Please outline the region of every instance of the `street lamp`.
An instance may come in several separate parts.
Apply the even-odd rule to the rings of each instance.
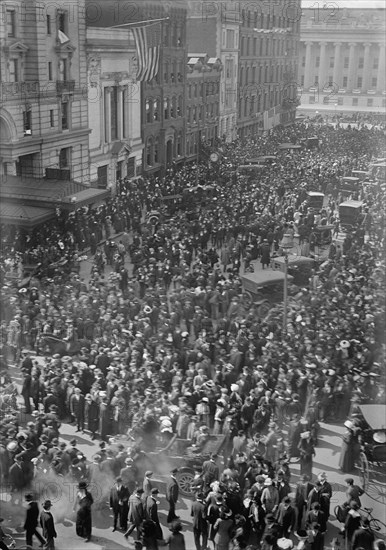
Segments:
[[[284,234],[280,245],[283,250],[284,256],[284,295],[283,300],[284,304],[283,321],[283,334],[287,334],[287,328],[288,306],[288,255],[289,251],[294,245],[291,234]]]

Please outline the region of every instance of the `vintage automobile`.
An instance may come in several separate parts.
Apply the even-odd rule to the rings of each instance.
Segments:
[[[339,216],[340,224],[341,228],[350,230],[358,226],[362,219],[362,213],[363,201],[349,200],[344,202],[339,205]]]
[[[359,476],[361,480],[363,490],[373,499],[386,504],[386,404],[360,404],[358,407],[363,428],[360,436],[361,444],[361,450],[358,463]]]
[[[310,191],[306,194],[308,195],[307,202],[309,207],[314,209],[318,211],[322,209],[323,207],[325,195],[323,193]]]
[[[264,317],[269,311],[274,304],[280,303],[283,299],[283,293],[285,274],[279,270],[267,269],[265,270],[258,270],[252,273],[246,273],[241,276],[243,292],[242,297],[243,304],[248,308],[253,305],[257,310],[259,317]],[[293,279],[293,275],[288,275],[288,282],[292,283]]]
[[[348,196],[352,195],[354,193],[359,191],[360,189],[360,178],[358,177],[354,177],[350,176],[352,177],[342,177],[339,186],[339,190],[343,195]]]
[[[294,255],[288,254],[288,274],[293,277],[293,283],[296,285],[307,285],[308,282],[311,275],[311,271],[317,266],[317,262],[312,258],[298,255]],[[284,273],[285,269],[285,258],[281,256],[272,259],[272,268],[275,270],[279,270]]]

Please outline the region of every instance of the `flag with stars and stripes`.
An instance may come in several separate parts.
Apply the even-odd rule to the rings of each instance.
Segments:
[[[158,74],[160,61],[160,50],[162,38],[161,33],[161,23],[157,23],[149,25],[133,28],[133,32],[137,51],[138,64],[137,81],[150,81]]]

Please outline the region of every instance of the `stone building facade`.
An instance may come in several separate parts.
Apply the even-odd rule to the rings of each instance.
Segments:
[[[4,176],[8,175],[34,178],[45,177],[72,180],[85,184],[89,184],[88,143],[89,132],[88,119],[85,38],[84,0],[69,2],[41,0],[37,1],[8,0],[0,3],[1,14],[0,21],[0,72],[1,86],[0,109],[0,173]]]
[[[87,64],[89,125],[91,130],[89,142],[90,162],[90,179],[93,185],[100,188],[110,187],[115,193],[117,181],[121,178],[135,176],[141,172],[142,164],[141,116],[140,109],[141,103],[140,86],[136,80],[137,66],[135,46],[131,31],[127,29],[112,29],[89,27],[87,31]]]
[[[331,12],[309,9],[304,10],[301,27],[301,42],[299,80],[299,88],[301,92],[301,109],[307,110],[364,112],[368,111],[383,112],[386,104],[385,67],[385,9],[359,9],[354,7],[335,10]]]

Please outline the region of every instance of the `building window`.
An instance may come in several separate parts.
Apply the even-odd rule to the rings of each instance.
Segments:
[[[361,88],[362,87],[363,79],[362,77],[358,77],[357,80],[357,88]]]
[[[317,55],[316,60],[315,67],[318,68],[319,68],[320,64],[320,57],[318,56]]]
[[[168,82],[169,74],[169,65],[170,64],[166,63],[164,65],[164,82],[166,83]]]
[[[107,188],[108,180],[108,165],[102,165],[104,166],[99,166],[97,169],[97,182],[98,188]]]
[[[62,130],[66,130],[69,129],[69,103],[67,102],[62,102],[61,105],[61,126]]]
[[[51,35],[51,16],[47,14],[46,17],[46,29],[47,35]]]
[[[171,109],[170,114],[171,118],[176,118],[177,105],[177,101],[175,97],[173,97],[171,103]]]
[[[18,82],[19,80],[19,69],[18,60],[16,59],[10,59],[9,62],[9,82]]]
[[[183,110],[183,97],[181,96],[179,96],[178,101],[177,112],[177,116],[180,117],[182,116]]]
[[[114,86],[110,95],[111,108],[110,106],[111,112],[111,140],[117,140],[119,136],[118,135],[118,90],[116,86]]]
[[[148,166],[152,166],[152,146],[153,148],[152,140],[153,139],[149,138],[147,143],[146,154],[146,162]]]
[[[59,157],[59,166],[61,169],[70,167],[70,154],[71,148],[67,147],[69,148],[63,148],[60,150]]]
[[[382,99],[382,107],[386,107],[386,99]]]
[[[302,65],[300,66],[305,67],[305,56],[302,56]]]
[[[63,81],[67,81],[68,79],[68,64],[67,59],[60,59],[59,64],[59,80]]]
[[[367,106],[372,107],[373,105],[373,98],[368,98],[367,101]]]
[[[359,69],[363,69],[364,65],[364,59],[362,56],[360,59],[359,57],[358,67]]]
[[[169,119],[169,101],[166,97],[164,100],[164,118],[165,120]]]
[[[32,118],[32,113],[30,108],[26,109],[23,113],[23,124],[24,136],[27,136],[32,135],[32,128],[31,124]]]
[[[314,104],[315,102],[315,96],[309,96],[309,102],[310,104]]]
[[[352,105],[354,106],[358,106],[358,98],[353,98],[352,101]]]
[[[154,164],[160,163],[159,162],[159,140],[157,136],[154,141]]]
[[[305,76],[303,75],[301,75],[301,86],[305,86],[304,85]]]
[[[52,63],[50,60],[48,63],[48,80],[51,81],[53,80]]]
[[[65,34],[67,34],[67,26],[68,28],[67,21],[67,12],[63,11],[62,11],[58,13],[58,29]]]
[[[378,69],[379,65],[379,59],[377,58],[375,58],[373,62],[373,69]]]
[[[128,97],[128,92],[127,88],[124,88],[122,92],[122,137],[125,138],[127,137],[127,119],[128,111],[127,107]]]
[[[6,10],[6,16],[7,36],[10,37],[15,37],[16,35],[16,17],[15,10]]]
[[[234,37],[235,33],[234,30],[229,30],[229,28],[226,32],[226,48],[230,49],[233,48],[234,48]]]
[[[348,78],[349,77],[345,76],[343,78],[343,88],[346,88],[348,83]]]
[[[151,100],[147,98],[145,106],[146,114],[146,122],[148,123],[152,122],[152,120],[151,115],[152,117],[151,110]]]
[[[159,119],[159,100],[157,99],[155,99],[153,103],[153,119],[154,121],[158,121]]]
[[[344,59],[344,68],[348,68],[349,66],[349,59],[350,58],[346,57]]]
[[[331,68],[335,67],[334,66],[334,57],[330,57],[329,66]]]
[[[50,116],[50,127],[54,127],[55,126],[54,115],[54,110],[51,109],[49,112]]]
[[[377,86],[377,77],[373,77],[371,81],[371,85],[374,90]]]

